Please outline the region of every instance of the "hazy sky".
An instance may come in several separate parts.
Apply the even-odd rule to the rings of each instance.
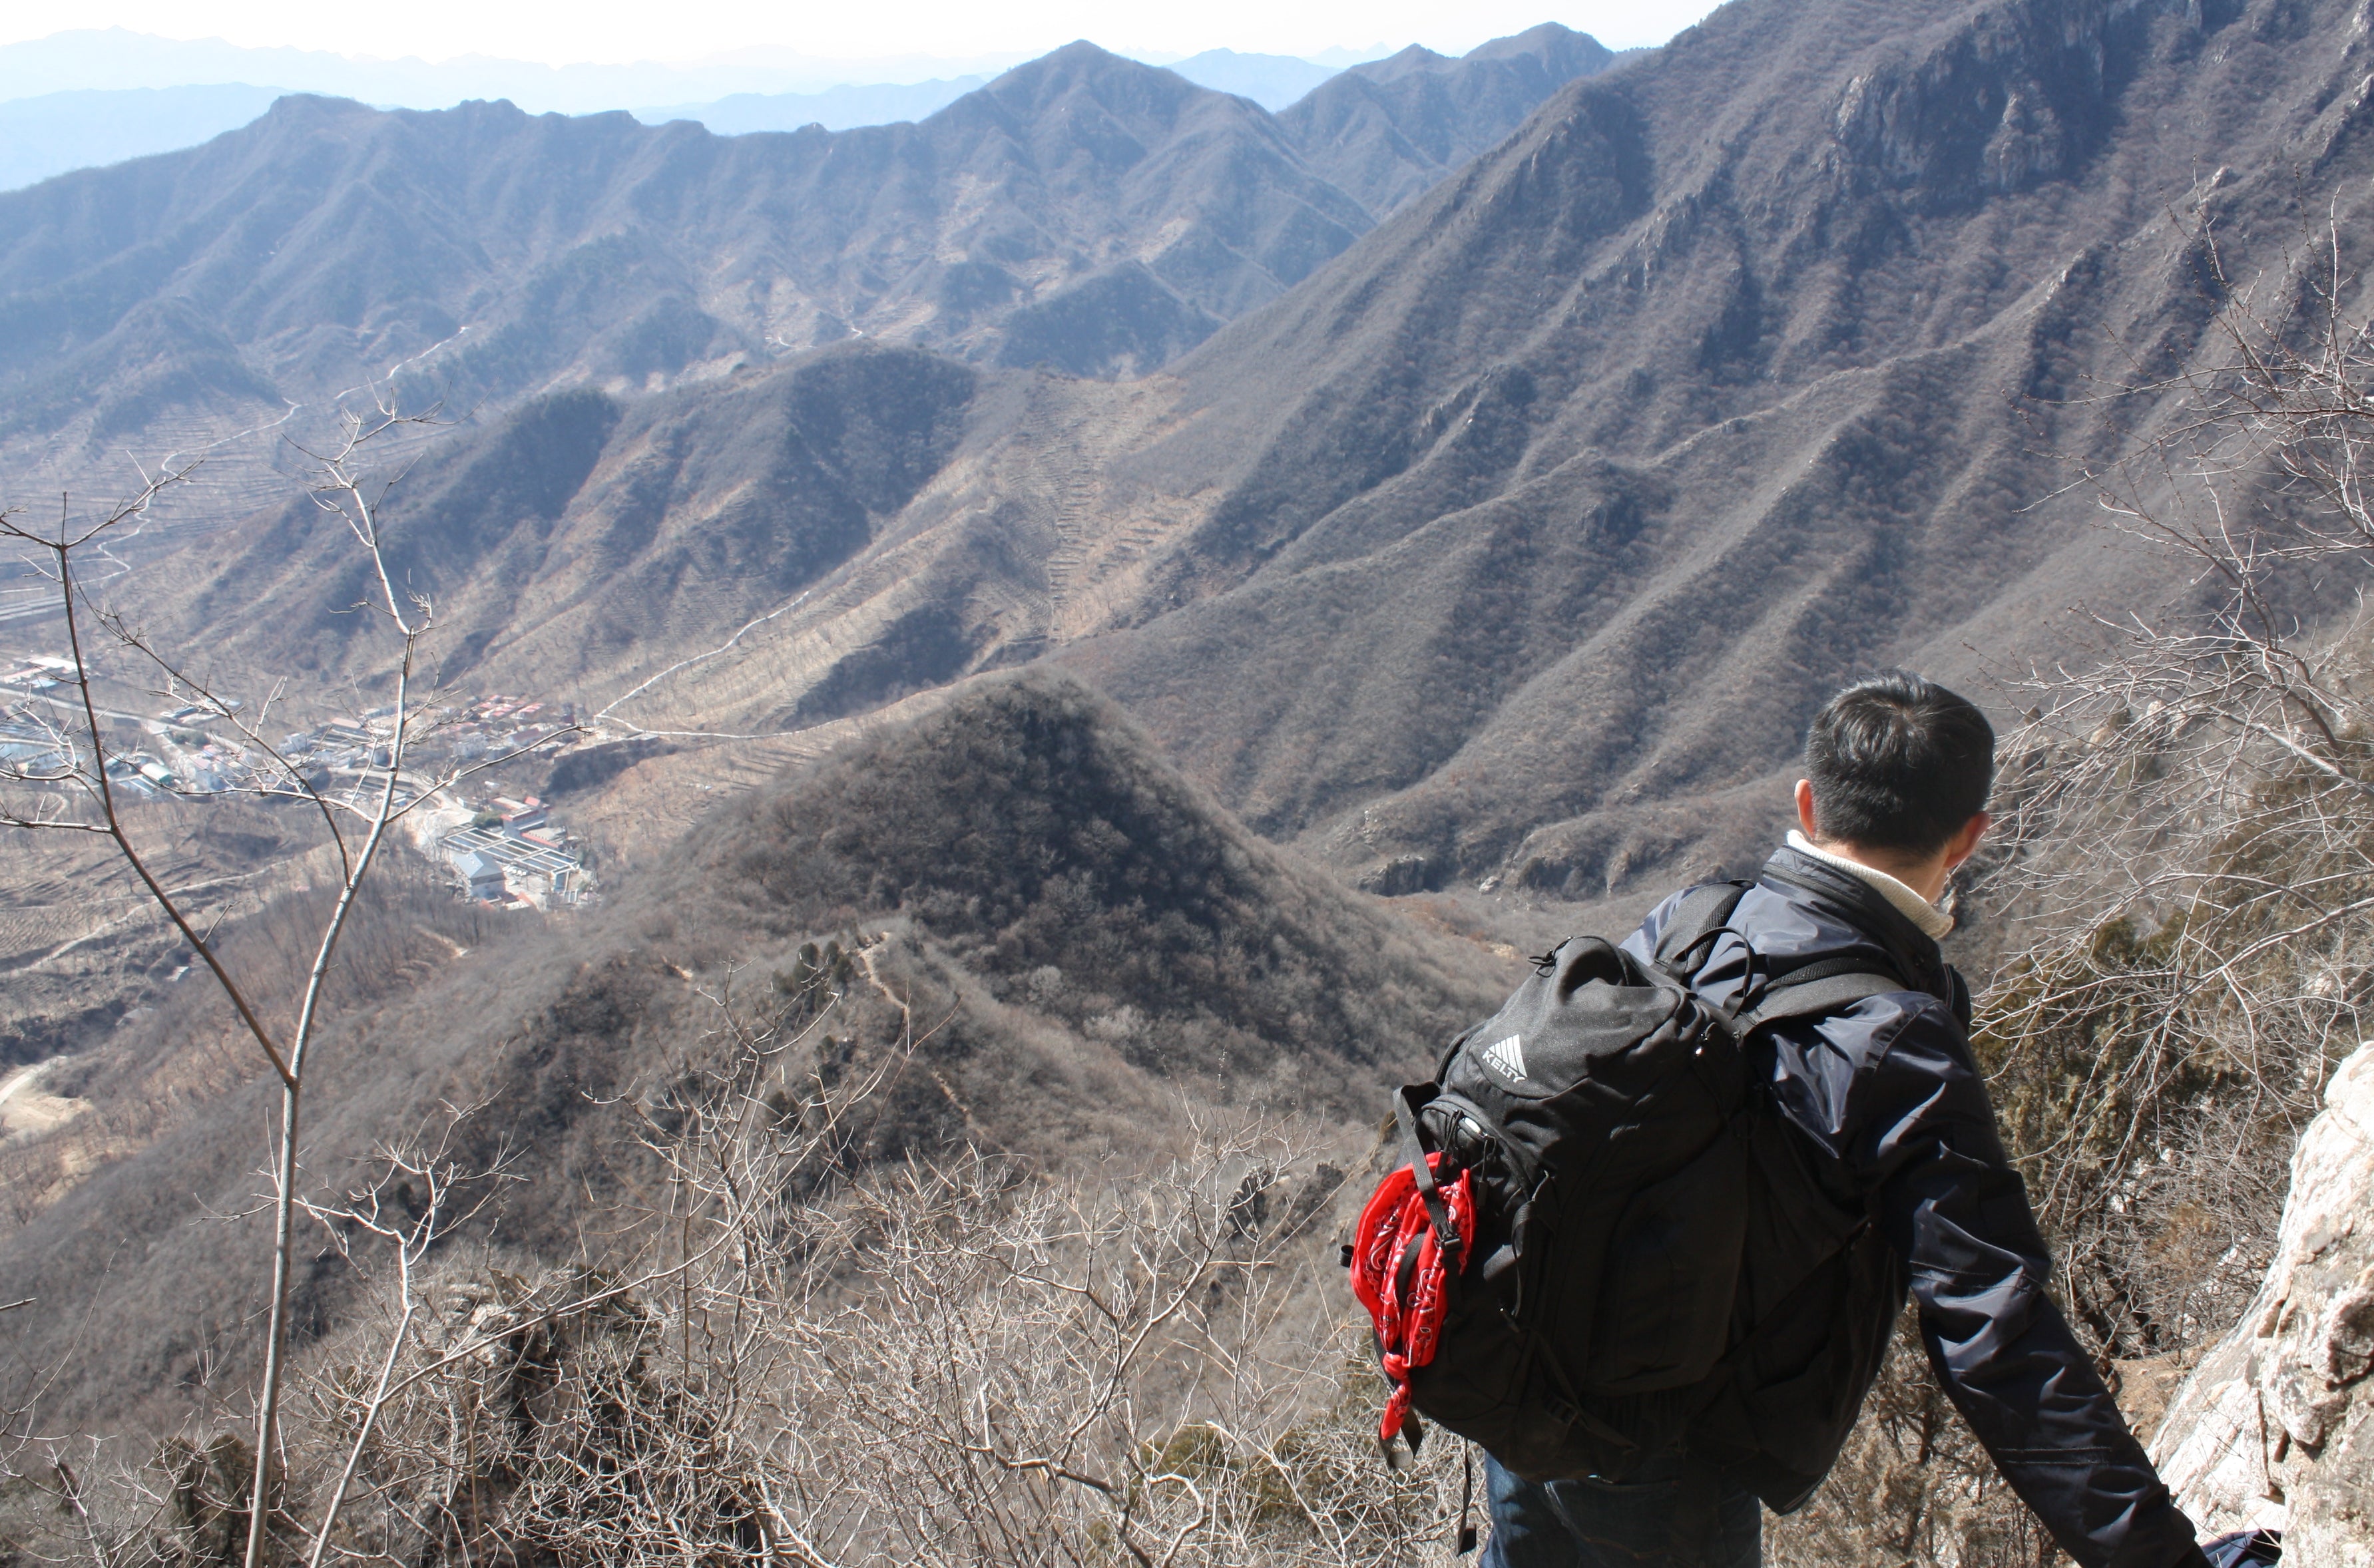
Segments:
[[[1307,54],[1329,48],[1416,41],[1451,54],[1545,20],[1558,20],[1616,47],[1661,42],[1712,8],[1711,0],[1205,0],[1176,6],[1116,5],[1108,0],[876,0],[829,5],[808,0],[417,0],[384,6],[334,6],[309,0],[85,0],[65,10],[19,2],[0,6],[0,44],[44,36],[62,27],[125,29],[180,39],[216,38],[251,47],[282,45],[383,57],[417,55],[434,60],[476,53],[551,64],[696,59],[753,47],[823,58],[1034,53],[1082,36],[1122,51],[1185,54],[1220,46],[1248,52]]]

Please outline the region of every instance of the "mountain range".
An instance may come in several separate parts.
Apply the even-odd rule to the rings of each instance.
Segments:
[[[333,99],[287,98],[257,123],[190,151],[76,174],[0,197],[10,238],[0,241],[0,457],[21,468],[72,451],[224,436],[401,366],[458,404],[481,408],[570,383],[643,392],[826,344],[872,337],[925,345],[976,362],[1048,365],[1077,375],[1150,370],[1306,276],[1383,216],[1332,181],[1336,170],[1389,205],[1476,140],[1500,135],[1570,72],[1605,64],[1606,51],[1552,28],[1451,61],[1402,62],[1395,78],[1460,83],[1435,96],[1402,88],[1351,115],[1322,115],[1327,143],[1305,153],[1287,126],[1256,105],[1080,43],[1012,71],[917,123],[721,139],[686,123],[646,127],[626,114],[531,117],[500,103],[429,113],[377,111]],[[1313,96],[1378,88],[1366,77],[1337,77]]]
[[[570,810],[717,781],[802,743],[829,754],[718,805],[619,879],[613,908],[582,925],[464,941],[424,916],[388,923],[391,950],[457,948],[424,982],[355,1000],[350,1123],[324,1125],[323,1158],[442,1098],[502,1106],[495,1123],[572,1192],[622,1141],[594,1100],[699,1040],[697,978],[788,967],[803,943],[897,937],[899,979],[954,1023],[883,1136],[1032,1138],[1074,1121],[1114,1132],[1167,1094],[1346,1107],[1505,980],[1520,928],[1608,928],[1689,874],[1750,870],[1780,830],[1804,722],[1842,676],[1886,663],[1925,668],[2007,711],[2021,671],[2087,649],[2084,606],[2146,614],[2193,591],[2171,561],[2103,527],[2071,463],[2114,460],[2176,409],[2168,377],[2213,361],[2218,304],[2325,233],[2357,264],[2374,178],[2374,49],[2355,0],[1737,0],[1657,52],[1624,63],[1556,28],[1445,62],[1413,53],[1340,73],[1281,115],[1081,43],[1016,69],[915,125],[740,137],[486,105],[420,114],[300,97],[207,146],[0,195],[0,460],[43,479],[112,447],[195,446],[284,417],[294,429],[374,370],[405,400],[444,396],[457,425],[417,440],[382,517],[401,580],[439,605],[443,680],[546,693],[660,743],[569,785]],[[156,1011],[88,1046],[76,1085],[160,1110],[0,1241],[0,1270],[86,1300],[120,1241],[160,1260],[94,1340],[129,1349],[66,1402],[97,1411],[197,1374],[253,1283],[227,1271],[170,1301],[196,1253],[180,1195],[231,1205],[255,1146],[253,1089],[172,1101],[151,1074],[211,1049],[195,994],[152,987]],[[354,556],[250,441],[222,449],[255,502],[148,544],[106,591],[213,668],[345,690],[376,673],[356,640]],[[522,1219],[519,1246],[561,1246],[573,1199]]]
[[[639,119],[654,125],[675,118],[697,121],[720,135],[765,131],[797,131],[814,123],[834,130],[924,118],[990,79],[979,75],[903,85],[839,86],[817,92],[740,93],[711,101],[634,111]],[[1161,64],[1197,86],[1251,99],[1272,112],[1284,111],[1343,69],[1296,57],[1214,49]],[[1450,65],[1449,59],[1420,49],[1415,53],[1438,64]]]
[[[0,297],[0,338],[15,331],[0,500],[57,487],[81,497],[115,482],[114,449],[204,460],[189,490],[170,494],[110,558],[159,568],[184,524],[205,532],[265,506],[179,609],[213,619],[198,638],[209,661],[276,641],[253,596],[306,590],[282,568],[319,560],[310,502],[287,511],[304,463],[281,437],[315,440],[324,404],[370,372],[370,357],[431,355],[403,390],[466,413],[462,430],[409,443],[427,462],[394,496],[405,574],[439,593],[452,674],[483,655],[580,675],[593,667],[568,641],[591,626],[600,665],[711,637],[716,614],[759,592],[796,596],[872,543],[875,529],[947,467],[997,451],[1017,422],[1062,446],[1113,396],[1143,405],[1143,387],[1003,370],[848,332],[841,347],[796,354],[762,343],[683,371],[684,341],[750,344],[699,305],[735,248],[762,270],[802,244],[827,278],[852,269],[837,247],[850,231],[941,290],[993,269],[946,257],[950,243],[1010,249],[1016,236],[1069,257],[1115,227],[1226,255],[1208,228],[1293,208],[1297,192],[1345,218],[1331,244],[1370,219],[1309,170],[1261,109],[1083,45],[929,124],[854,137],[716,139],[694,127],[523,116],[499,105],[440,114],[380,113],[329,99],[291,99],[263,123],[195,152],[68,178],[8,201],[55,221],[8,252],[17,286]],[[0,1059],[34,1059],[152,999],[171,947],[127,934],[123,903],[63,893],[80,872],[63,863],[11,879],[0,964],[20,972],[0,1017]],[[901,607],[919,581],[884,605],[896,626],[815,691],[784,693],[799,720],[856,714],[970,662],[963,616],[944,606]],[[1040,311],[975,299],[984,353],[1006,359],[1091,343],[1143,344],[1141,303],[1186,314],[1159,279],[1132,265],[1056,296]],[[286,852],[276,829],[245,822],[220,844],[201,833],[174,865],[181,880],[225,886]],[[0,602],[0,624],[40,643],[49,592],[25,577]],[[267,657],[319,670],[343,662],[339,638],[299,633]],[[1160,157],[1102,133],[1152,122],[1147,104],[1217,129],[1146,132]],[[659,852],[667,835],[641,829],[607,845],[621,864]],[[1219,214],[1200,232],[1163,214],[1204,193]],[[1474,68],[1503,85],[1522,45],[1484,51]],[[905,160],[907,188],[885,191],[867,169],[884,157]],[[1461,76],[1466,63],[1402,61],[1391,74]],[[747,187],[787,168],[805,179],[778,200]],[[1535,39],[1587,64],[1598,56],[1554,29]],[[708,192],[684,188],[688,157],[714,163]],[[945,209],[962,194],[970,225],[943,243]],[[1108,186],[1146,163],[1132,211]],[[1440,127],[1414,115],[1408,135],[1441,148]],[[605,515],[593,542],[575,521],[590,507]],[[1524,104],[1503,95],[1486,113],[1513,119]],[[286,545],[277,564],[250,547],[268,537]],[[570,159],[592,168],[583,180],[551,178]],[[1277,284],[1240,265],[1255,298]],[[1272,188],[1229,186],[1248,169]],[[975,160],[949,175],[944,148]]]
[[[322,69],[328,58],[252,50],[218,59],[200,48],[182,70],[249,78],[125,87],[97,68],[81,75],[107,85],[8,95],[0,85],[0,192],[25,186],[62,173],[190,147],[253,122],[276,98],[310,91],[357,97],[382,107],[437,108],[470,96],[505,97],[477,79],[484,72],[464,71],[476,90],[437,90],[437,73],[424,67],[419,78],[357,79],[353,69]],[[738,90],[712,99],[631,109],[646,125],[688,119],[724,136],[764,131],[793,132],[815,123],[834,130],[923,119],[992,79],[988,74],[972,73],[900,83],[862,82],[778,91]],[[1168,68],[1202,87],[1252,99],[1272,111],[1284,110],[1342,68],[1299,58],[1216,49],[1167,64]],[[0,84],[54,80],[10,67],[9,55],[36,46],[0,46]],[[285,70],[297,88],[248,85],[276,67]],[[115,35],[100,34],[93,45],[101,53]],[[531,77],[543,68],[520,68]]]
[[[1131,165],[1134,191],[1226,144],[1237,205],[1189,206],[1150,259],[1122,255],[1002,317],[952,301],[958,263],[917,265],[901,350],[856,345],[634,400],[617,372],[458,439],[445,473],[541,469],[534,507],[423,487],[409,503],[466,668],[516,670],[572,689],[651,728],[761,734],[817,722],[1003,664],[1054,658],[1110,690],[1251,825],[1389,891],[1463,885],[1588,899],[1688,868],[1741,865],[1772,833],[1803,721],[1843,673],[1898,661],[1976,685],[2083,643],[2077,603],[2154,603],[2182,588],[2161,561],[2094,526],[2089,497],[2063,495],[2069,453],[2113,456],[2151,402],[2110,410],[2094,392],[2209,353],[2205,223],[2235,276],[2280,263],[2321,201],[2354,213],[2364,42],[2341,4],[2199,12],[2171,4],[1982,0],[1946,9],[1740,0],[1648,59],[1569,82],[1510,136],[1365,232],[1361,208],[1243,104],[1170,85],[1152,100],[1225,129]],[[337,576],[307,567],[291,510],[192,567],[191,622],[221,637],[241,605],[266,607],[226,649],[340,672]],[[1075,45],[923,128],[945,136],[1017,105],[1121,102],[1159,76]],[[664,342],[688,364],[719,341],[690,300],[605,337],[588,307],[565,342],[614,368]],[[526,384],[555,360],[493,335],[452,362],[474,385]],[[1369,110],[1408,77],[1369,68],[1321,88]],[[1037,159],[1096,184],[1072,140]],[[1160,363],[1164,373],[1121,381],[1077,376]],[[798,412],[823,380],[841,413]]]

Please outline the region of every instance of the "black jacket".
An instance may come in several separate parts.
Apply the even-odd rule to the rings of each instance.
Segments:
[[[1752,1044],[1751,1080],[1780,1115],[1760,1118],[1758,1197],[1741,1299],[1741,1323],[1758,1323],[1733,1398],[1722,1402],[1693,1443],[1783,1511],[1803,1503],[1831,1468],[1876,1374],[1908,1291],[1918,1303],[1922,1337],[1937,1376],[2003,1474],[2068,1553],[2086,1568],[2163,1568],[2193,1558],[2193,1536],[2046,1289],[2051,1269],[2020,1177],[2010,1166],[1968,1039],[1969,993],[1934,942],[1862,880],[1785,848],[1773,857],[1696,972],[1693,985],[1712,1001],[1735,1001],[1755,965],[1774,973],[1851,954],[1913,988],[1867,1000],[1835,1016],[1768,1029]],[[1646,963],[1679,895],[1654,911],[1625,946]]]

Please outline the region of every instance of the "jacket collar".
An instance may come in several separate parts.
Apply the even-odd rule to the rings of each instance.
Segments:
[[[1867,883],[1927,936],[1940,942],[1954,930],[1954,917],[1922,895],[1917,890],[1886,872],[1820,848],[1793,828],[1787,836],[1787,847],[1799,853]]]
[[[1763,868],[1763,880],[1780,884],[1794,903],[1810,897],[1870,937],[1896,961],[1904,979],[1952,1003],[1960,991],[1937,943],[1864,880],[1785,846],[1773,854]]]

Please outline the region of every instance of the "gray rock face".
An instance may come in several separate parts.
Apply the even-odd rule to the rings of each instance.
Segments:
[[[2325,1109],[2313,1120],[2298,1151],[2274,1264],[2245,1318],[2186,1381],[2154,1444],[2154,1458],[2181,1505],[2207,1533],[2261,1526],[2284,1529],[2286,1568],[2367,1568],[2374,1563],[2374,1042],[2351,1056],[2327,1089]]]

